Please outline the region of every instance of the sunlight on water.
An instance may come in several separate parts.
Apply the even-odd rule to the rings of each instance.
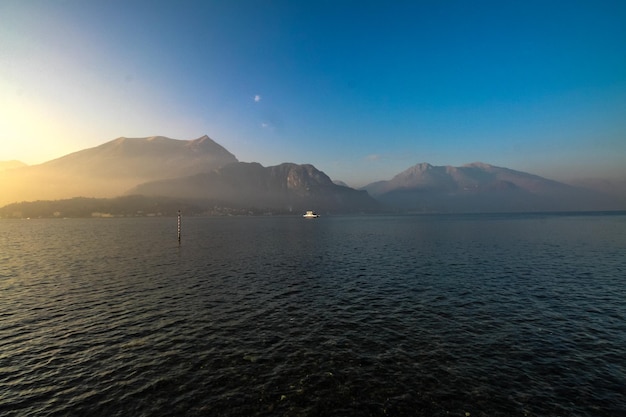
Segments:
[[[493,215],[487,216],[327,217],[309,221],[294,217],[188,218],[183,221],[183,241],[178,246],[176,218],[1,221],[0,246],[0,415],[189,415],[327,415],[616,416],[624,414],[626,389],[626,280],[626,216]]]

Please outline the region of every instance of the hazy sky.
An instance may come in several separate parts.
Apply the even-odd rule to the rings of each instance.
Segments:
[[[32,165],[121,137],[165,136],[188,140],[207,134],[243,161],[256,161],[266,166],[284,162],[311,163],[332,177],[358,187],[376,179],[386,179],[419,162],[450,166],[480,161],[556,178],[599,176],[626,177],[626,0],[552,1],[340,1],[223,0],[219,1],[45,0],[1,0],[0,5],[0,160],[18,159]]]

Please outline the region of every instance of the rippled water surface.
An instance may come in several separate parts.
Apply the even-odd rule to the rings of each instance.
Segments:
[[[0,416],[256,416],[626,416],[626,215],[494,215],[486,216],[324,217],[315,220],[287,217],[183,218],[182,245],[176,240],[176,218],[0,221]]]

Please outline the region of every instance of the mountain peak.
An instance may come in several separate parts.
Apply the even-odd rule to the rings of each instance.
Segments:
[[[185,147],[189,150],[194,153],[210,153],[227,157],[234,159],[233,162],[237,161],[236,157],[233,155],[223,147],[206,135],[204,135],[196,139],[187,141]]]
[[[157,143],[160,142],[177,141],[181,140],[171,138],[164,136],[156,135],[154,136],[145,137],[131,138],[122,136],[108,142],[105,142],[103,145],[114,143],[118,143],[119,144],[127,142],[153,142]]]
[[[433,166],[424,163],[413,166],[397,175],[389,181],[381,181],[370,184],[362,188],[380,201],[398,209],[425,211],[480,211],[484,212],[503,211],[601,210],[618,207],[613,201],[598,194],[594,194],[586,190],[573,187],[531,174],[480,162],[474,162],[460,167],[446,166]]]
[[[478,168],[486,170],[491,170],[495,168],[500,168],[486,163],[485,163],[477,161],[478,162],[474,162],[463,165],[462,167],[467,168]]]
[[[425,162],[421,162],[423,163],[419,163],[410,168],[408,170],[423,171],[421,172],[429,170],[433,168],[433,165],[430,164]]]
[[[226,202],[234,207],[251,207],[271,209],[281,212],[302,211],[314,206],[318,210],[345,211],[365,210],[378,208],[378,204],[365,192],[333,184],[328,176],[309,164],[282,163],[276,166],[264,167],[259,163],[237,162],[209,171],[193,175],[143,183],[129,190],[127,194],[140,194],[150,196],[164,196],[181,199],[190,198],[209,201]]]
[[[10,195],[11,200],[57,199],[77,196],[108,197],[118,195],[126,190],[143,182],[195,174],[210,171],[237,161],[236,157],[224,148],[206,136],[193,140],[180,140],[159,136],[140,138],[120,137],[95,147],[81,150],[33,167],[25,167],[24,179],[8,181],[8,173],[1,178],[0,187],[3,191],[3,197]]]
[[[394,178],[402,178],[420,176],[424,173],[435,168],[431,164],[423,162],[412,166],[403,171],[395,176]]]

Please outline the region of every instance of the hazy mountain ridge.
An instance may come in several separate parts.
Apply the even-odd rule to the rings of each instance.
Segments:
[[[0,172],[0,188],[4,191],[0,197],[0,204],[6,204],[10,202],[70,198],[79,196],[90,197],[114,197],[122,194],[130,188],[144,182],[203,172],[237,161],[236,157],[206,135],[194,140],[177,140],[156,136],[147,138],[118,138],[95,147],[78,151],[44,163]]]
[[[28,165],[20,161],[15,160],[12,160],[8,161],[0,161],[0,171],[4,171],[28,166]]]
[[[108,176],[114,178],[125,177],[129,176],[146,180],[152,180],[156,178],[172,178],[219,167],[233,162],[237,162],[237,158],[206,135],[194,140],[184,141],[159,136],[144,138],[129,138],[121,137],[93,148],[82,150],[42,164],[46,167],[91,177],[99,177]]]
[[[626,179],[619,180],[615,179],[584,178],[583,178],[567,181],[567,184],[573,186],[597,191],[613,197],[624,207],[626,207]]]
[[[365,192],[334,184],[326,174],[309,164],[284,163],[276,166],[265,167],[255,162],[251,163],[237,162],[209,172],[168,180],[157,181],[142,184],[129,190],[129,194],[138,194],[150,196],[163,195],[180,198],[195,198],[227,201],[237,207],[255,207],[273,209],[280,211],[301,211],[313,208],[320,211],[332,211],[339,212],[378,209],[378,203]]]
[[[579,187],[572,186],[535,175],[478,162],[459,167],[447,166],[433,166],[427,163],[420,163],[398,174],[390,180],[374,182],[362,188],[384,204],[396,210],[450,212],[545,211],[592,210],[613,210],[622,208],[616,199],[604,193]]]
[[[374,182],[357,191],[338,181],[334,181],[310,164],[285,163],[269,167],[253,162],[239,162],[235,156],[207,136],[192,140],[178,140],[156,136],[147,138],[118,138],[95,147],[78,151],[39,165],[31,166],[0,164],[0,204],[21,201],[70,199],[77,197],[109,198],[140,193],[153,200],[159,198],[199,202],[198,209],[204,212],[212,205],[256,212],[276,212],[285,213],[309,209],[331,212],[378,211],[382,208],[397,211],[439,212],[568,211],[583,210],[622,210],[626,208],[626,198],[612,182],[595,183],[597,190],[562,183],[524,172],[477,162],[458,167],[433,165],[426,163],[415,164],[389,180]],[[2,171],[3,165],[16,167]],[[80,204],[79,200],[67,204]]]

